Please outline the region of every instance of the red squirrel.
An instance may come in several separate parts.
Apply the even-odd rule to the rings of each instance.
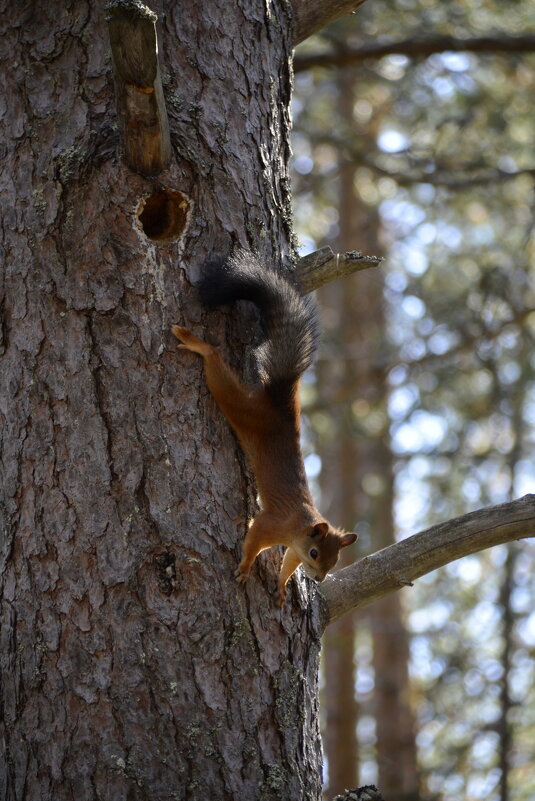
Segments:
[[[217,349],[177,324],[171,330],[182,343],[179,347],[202,355],[207,384],[219,407],[234,430],[253,469],[262,508],[251,522],[243,544],[242,559],[234,575],[239,583],[247,580],[252,565],[260,551],[275,545],[287,546],[280,571],[276,601],[281,606],[286,598],[288,580],[301,563],[310,578],[321,582],[337,562],[340,549],[355,542],[358,534],[340,531],[324,519],[315,507],[308,485],[300,445],[300,414],[299,389],[300,377],[310,365],[317,346],[318,332],[316,308],[312,300],[302,296],[288,277],[265,266],[256,254],[241,250],[225,262],[207,264],[199,288],[201,302],[210,308],[241,299],[252,301],[260,310],[263,341],[254,349],[261,381],[254,385],[246,385],[223,359]]]

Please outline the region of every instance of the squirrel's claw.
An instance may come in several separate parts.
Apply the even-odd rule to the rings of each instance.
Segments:
[[[177,347],[180,349],[185,349],[199,354],[204,357],[213,355],[214,351],[213,347],[193,334],[187,329],[181,326],[173,325],[171,329],[172,334],[183,343]]]
[[[247,580],[249,576],[249,572],[242,572],[242,571],[241,567],[238,567],[235,572],[234,575],[235,578],[238,583],[243,583]]]

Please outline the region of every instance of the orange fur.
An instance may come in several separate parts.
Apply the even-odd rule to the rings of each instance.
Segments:
[[[315,508],[308,486],[300,446],[300,409],[298,397],[298,379],[292,386],[288,403],[277,404],[262,385],[251,387],[244,384],[215,348],[197,337],[185,328],[174,325],[171,332],[183,343],[179,347],[199,354],[203,359],[207,384],[218,405],[237,435],[254,471],[262,508],[251,523],[243,544],[242,559],[235,575],[239,582],[245,581],[257,556],[261,551],[274,545],[287,546],[279,577],[277,599],[279,605],[283,604],[287,593],[286,584],[299,565],[303,562],[307,575],[321,582],[337,561],[340,548],[352,544],[357,538],[357,534],[341,532],[330,525]]]

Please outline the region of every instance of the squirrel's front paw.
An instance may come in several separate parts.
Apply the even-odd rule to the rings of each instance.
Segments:
[[[192,351],[204,357],[212,354],[214,350],[212,346],[197,337],[187,329],[181,326],[173,325],[171,328],[173,335],[183,343],[178,348]]]
[[[248,580],[249,575],[249,571],[244,571],[240,564],[233,575],[238,583],[243,583]]]

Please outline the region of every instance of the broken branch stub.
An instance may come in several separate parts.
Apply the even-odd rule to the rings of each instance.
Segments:
[[[157,34],[155,25],[157,17],[147,6],[135,0],[111,0],[107,7],[107,15],[116,89],[118,116],[125,161],[130,168],[144,175],[153,176],[164,170],[170,160],[171,150],[168,119],[165,104],[158,60]]]
[[[357,271],[377,266],[383,262],[384,258],[375,256],[367,256],[358,251],[352,251],[341,254],[335,254],[330,247],[326,247],[305,256],[299,260],[296,267],[303,293],[307,294],[330,282],[349,275]]]

